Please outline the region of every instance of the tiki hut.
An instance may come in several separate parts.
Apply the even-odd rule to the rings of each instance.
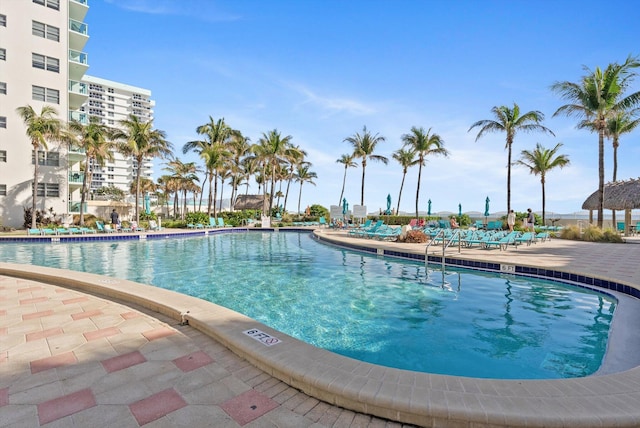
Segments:
[[[238,195],[234,206],[234,210],[243,210],[247,209],[263,211],[264,205],[265,199],[264,195]]]
[[[629,234],[631,219],[631,209],[640,209],[640,178],[638,179],[632,179],[625,181],[619,181],[606,183],[604,187],[604,195],[603,208],[608,210],[625,211],[625,235]],[[594,191],[585,201],[582,206],[582,209],[590,211],[589,219],[592,223],[592,211],[598,209],[598,191]]]

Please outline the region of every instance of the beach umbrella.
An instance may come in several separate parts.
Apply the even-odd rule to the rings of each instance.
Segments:
[[[484,216],[487,217],[489,216],[489,206],[490,200],[488,196],[485,201],[485,209]]]
[[[388,194],[387,199],[387,203],[386,214],[389,215],[391,214],[391,196],[392,195]]]
[[[428,201],[428,210],[427,215],[430,216],[431,216],[431,208],[432,202],[430,198]]]
[[[145,213],[147,214],[147,215],[151,213],[150,206],[150,198],[149,193],[145,193],[144,198]]]
[[[462,207],[460,203],[458,207],[459,209],[459,214],[457,215],[461,216],[462,214]]]
[[[348,211],[348,204],[346,198],[343,199],[342,214],[345,215],[346,215]]]

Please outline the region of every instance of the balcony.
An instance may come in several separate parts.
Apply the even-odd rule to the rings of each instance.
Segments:
[[[86,53],[70,49],[69,52],[69,76],[76,80],[81,80],[84,75],[89,67],[88,60],[88,56]]]
[[[73,19],[79,21],[83,21],[89,8],[88,4],[88,0],[68,0],[69,8],[69,16]]]
[[[89,123],[88,116],[86,113],[77,111],[69,111],[69,121],[73,121],[74,120],[82,124],[87,124]]]
[[[69,80],[69,88],[68,86],[69,94],[69,108],[73,110],[80,108],[85,101],[87,100],[89,92],[88,89],[87,84],[79,81]]]
[[[81,204],[78,200],[78,202],[74,201],[69,201],[68,204],[68,212],[73,214],[74,213],[80,213],[80,208]],[[83,212],[86,213],[87,211],[87,202],[85,202],[83,206]]]
[[[84,178],[84,174],[83,172],[71,171],[73,172],[69,172],[69,184],[78,184],[82,185]]]
[[[88,25],[83,22],[72,19],[69,19],[69,47],[78,50],[83,49],[85,45],[89,38],[88,31]]]

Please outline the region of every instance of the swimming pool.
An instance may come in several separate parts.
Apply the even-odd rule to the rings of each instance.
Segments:
[[[252,232],[144,242],[131,241],[66,244],[4,244],[0,246],[0,258],[5,261],[87,271],[155,285],[203,298],[233,309],[311,344],[348,356],[377,364],[426,372],[490,378],[551,378],[584,376],[594,372],[602,360],[615,303],[609,296],[556,283],[452,269],[426,271],[422,263],[387,259],[329,247],[314,241],[306,234],[290,233]]]

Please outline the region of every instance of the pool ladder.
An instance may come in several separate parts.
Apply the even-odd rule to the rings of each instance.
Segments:
[[[425,251],[425,266],[428,265],[428,251],[429,247],[433,244],[440,235],[442,235],[442,264],[443,270],[445,265],[445,252],[448,247],[457,239],[458,247],[458,252],[461,253],[461,248],[460,229],[455,229],[448,241],[446,240],[444,235],[445,229],[442,229],[435,235],[427,245]]]

